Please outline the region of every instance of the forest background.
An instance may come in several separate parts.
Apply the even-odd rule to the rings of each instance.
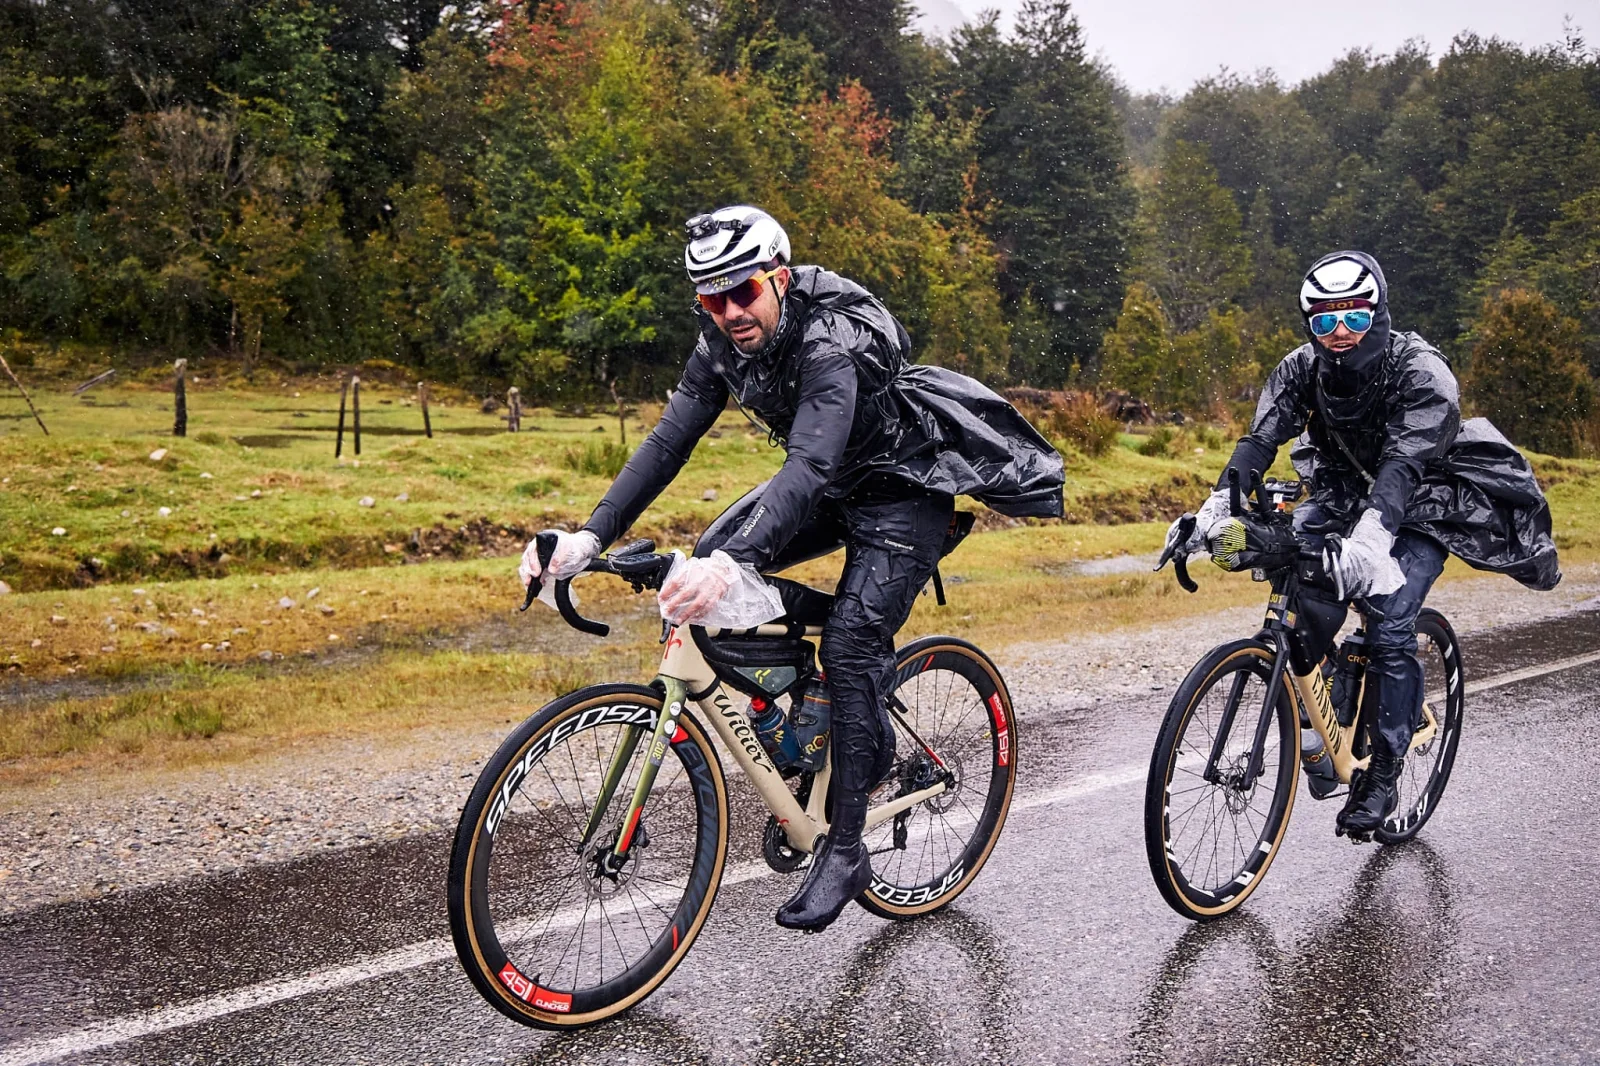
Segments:
[[[799,262],[817,262],[861,281],[884,299],[910,330],[919,357],[1001,384],[1124,388],[1164,410],[1217,411],[1247,403],[1270,367],[1302,340],[1293,302],[1301,271],[1324,250],[1360,246],[1385,264],[1397,327],[1418,330],[1451,357],[1469,402],[1524,446],[1565,456],[1600,451],[1592,378],[1600,372],[1600,54],[1577,36],[1538,50],[1463,34],[1435,60],[1421,43],[1388,55],[1354,52],[1300,85],[1220,73],[1177,98],[1129,93],[1090,52],[1067,2],[1033,0],[1010,28],[991,16],[940,41],[913,32],[911,5],[895,0],[575,0],[569,3],[395,0],[0,0],[0,329],[12,361],[26,364],[33,345],[80,345],[130,364],[187,356],[209,370],[249,374],[266,360],[297,370],[380,361],[482,392],[512,384],[541,399],[577,401],[608,390],[660,398],[694,340],[681,261],[683,219],[722,202],[759,202],[785,222]]]

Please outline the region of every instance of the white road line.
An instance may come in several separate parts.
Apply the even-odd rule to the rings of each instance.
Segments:
[[[1073,784],[1014,798],[1010,810],[1014,812],[1064,803],[1090,794],[1144,781],[1148,773],[1148,764],[1126,766],[1111,770],[1085,775]]]
[[[330,992],[392,974],[456,959],[452,940],[437,938],[408,945],[355,963],[319,970],[302,976],[269,981],[186,1003],[99,1022],[59,1036],[22,1042],[0,1050],[0,1066],[32,1066],[72,1055],[78,1055],[175,1029],[317,993]],[[764,862],[747,862],[726,868],[721,884],[725,886],[758,879],[774,873]],[[581,910],[553,924],[560,926],[572,925],[581,918]]]
[[[1465,687],[1465,694],[1472,694],[1493,689],[1600,661],[1600,652],[1594,652],[1559,660],[1549,663],[1495,675],[1469,683]]]
[[[148,1036],[309,995],[334,991],[380,977],[454,959],[453,942],[439,938],[408,945],[355,963],[320,970],[297,977],[277,979],[185,1003],[98,1022],[61,1035],[25,1041],[0,1049],[0,1066],[34,1066],[72,1055],[80,1055]],[[1063,804],[1091,794],[1143,781],[1148,769],[1143,765],[1131,765],[1084,776],[1070,785],[1018,797],[1012,803],[1013,812]],[[1491,676],[1466,685],[1466,694],[1482,692],[1600,661],[1600,651]],[[763,862],[749,862],[726,868],[722,882],[724,886],[749,882],[773,875]]]
[[[70,1055],[81,1055],[124,1042],[307,995],[337,990],[358,983],[453,958],[453,946],[448,939],[439,938],[416,943],[352,964],[322,970],[298,977],[270,981],[195,1001],[95,1023],[59,1036],[22,1042],[0,1051],[0,1066],[30,1066]]]

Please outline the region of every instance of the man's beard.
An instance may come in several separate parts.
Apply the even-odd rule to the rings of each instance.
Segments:
[[[755,355],[764,349],[771,337],[771,331],[764,327],[760,321],[753,316],[748,315],[737,319],[723,322],[723,332],[733,346],[744,354]],[[733,338],[735,327],[753,326],[757,332],[753,340],[741,343]]]

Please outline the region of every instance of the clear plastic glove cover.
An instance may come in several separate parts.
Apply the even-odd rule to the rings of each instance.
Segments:
[[[549,580],[543,581],[538,600],[555,609],[554,589],[556,582],[579,575],[602,550],[597,536],[585,529],[573,534],[557,530],[546,530],[557,534],[557,544],[549,565]],[[519,576],[525,589],[533,578],[542,576],[537,553],[537,540],[530,540],[524,551],[518,570]]]
[[[1196,520],[1194,529],[1188,541],[1179,546],[1179,550],[1189,555],[1207,550],[1207,536],[1213,526],[1230,515],[1229,492],[1215,490],[1195,514]],[[1170,524],[1165,544],[1171,547],[1177,539],[1181,518]]]
[[[1403,586],[1405,579],[1404,573],[1392,555],[1395,538],[1383,525],[1379,511],[1370,508],[1365,511],[1348,537],[1343,539],[1340,552],[1324,551],[1324,566],[1335,578],[1340,598],[1352,598],[1393,593]]]
[[[679,551],[662,587],[658,601],[662,617],[675,624],[697,624],[710,627],[746,628],[772,620],[783,615],[783,605],[777,589],[767,583],[754,569],[741,565],[719,549],[706,558],[685,558]]]

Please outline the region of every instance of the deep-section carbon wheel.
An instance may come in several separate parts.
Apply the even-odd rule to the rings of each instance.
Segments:
[[[1447,784],[1457,749],[1464,706],[1464,678],[1459,643],[1447,620],[1436,611],[1424,608],[1417,622],[1418,657],[1423,669],[1423,703],[1421,721],[1410,752],[1404,759],[1398,784],[1399,803],[1395,811],[1374,834],[1382,843],[1398,843],[1411,839],[1431,817]]]
[[[874,881],[858,901],[873,914],[899,920],[929,913],[950,903],[968,886],[989,857],[1004,824],[1015,783],[1018,734],[1010,697],[998,670],[980,649],[952,637],[927,637],[908,645],[897,652],[897,673],[890,702],[895,729],[896,765],[890,780],[874,792],[870,809],[945,781],[948,789],[869,829],[863,837],[871,855]]]
[[[1271,673],[1273,650],[1258,640],[1242,640],[1218,646],[1192,669],[1172,699],[1156,743],[1147,782],[1144,817],[1147,858],[1160,893],[1178,914],[1197,920],[1215,919],[1239,906],[1260,883],[1278,850],[1292,810],[1298,766],[1298,723],[1286,687],[1279,695],[1265,739],[1261,776],[1250,779],[1247,768]],[[1211,781],[1204,774],[1229,700],[1238,707]]]
[[[627,685],[603,685],[580,690],[546,706],[519,726],[492,756],[471,793],[456,833],[449,869],[449,915],[457,953],[473,984],[493,1006],[518,1022],[544,1029],[589,1025],[621,1012],[656,989],[687,953],[711,908],[726,857],[727,799],[725,781],[709,737],[693,715],[684,709],[620,869],[607,862],[620,833],[663,701],[658,689]],[[584,832],[614,754],[628,751],[631,737],[635,742],[611,801],[587,841]]]

